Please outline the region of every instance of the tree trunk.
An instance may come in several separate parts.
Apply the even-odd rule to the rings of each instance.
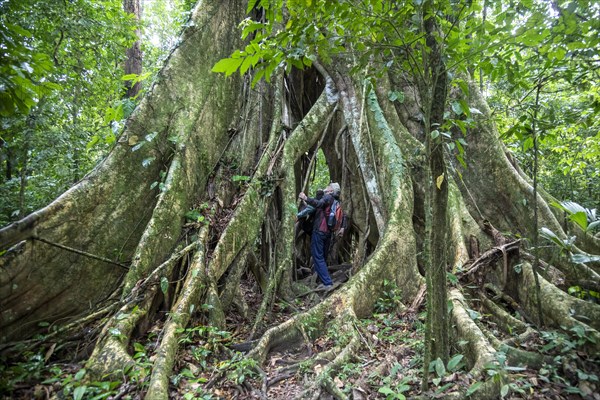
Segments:
[[[135,31],[135,34],[138,39],[133,44],[130,48],[126,50],[126,59],[125,63],[124,74],[128,75],[132,74],[141,75],[142,71],[142,53],[140,43],[140,30],[138,26]],[[123,0],[123,10],[134,15],[136,23],[139,25],[141,18],[141,13],[140,0]],[[132,85],[130,81],[126,81],[126,91],[125,98],[133,98],[137,96],[141,87],[141,82],[136,82]]]
[[[46,207],[0,230],[0,249],[9,250],[0,257],[0,342],[5,344],[43,330],[39,322],[55,324],[57,332],[43,332],[63,341],[81,334],[80,326],[90,326],[86,339],[95,343],[91,356],[87,355],[87,370],[98,376],[122,376],[123,370],[140,372],[131,344],[152,329],[160,332],[149,383],[148,398],[168,398],[167,386],[182,329],[204,312],[206,326],[223,326],[224,317],[243,312],[248,280],[266,284],[253,286],[261,303],[251,324],[255,338],[245,359],[264,363],[271,350],[285,345],[289,350],[329,328],[338,333],[339,341],[324,357],[330,363],[308,382],[307,392],[324,389],[342,397],[332,381],[339,370],[365,342],[357,321],[372,314],[374,305],[391,281],[399,290],[399,299],[407,309],[419,297],[424,281],[418,266],[423,246],[427,165],[423,127],[410,111],[421,101],[408,95],[403,107],[388,100],[387,88],[402,89],[393,76],[384,76],[375,91],[362,78],[347,74],[353,60],[337,59],[330,64],[273,77],[273,83],[250,87],[251,76],[225,78],[210,72],[215,63],[243,46],[237,26],[244,17],[244,0],[205,0],[198,4],[180,42],[152,87],[130,118],[113,152],[84,179]],[[536,314],[529,288],[533,279],[528,266],[516,273],[514,250],[498,230],[532,238],[532,210],[521,201],[530,198],[532,186],[509,161],[477,87],[472,84],[468,103],[482,112],[469,134],[466,158],[469,168],[454,165],[445,171],[441,153],[430,170],[448,192],[449,215],[438,214],[434,239],[450,248],[436,261],[445,281],[445,265],[462,266],[465,277],[475,274],[492,287],[504,287],[503,296],[513,298],[525,315]],[[352,275],[344,285],[318,303],[273,326],[264,326],[264,317],[276,312],[280,300],[306,296],[306,282],[295,278],[294,221],[298,192],[305,182],[303,159],[321,145],[334,180],[342,183],[342,202],[353,223],[339,243],[344,253],[352,255]],[[452,342],[466,357],[471,374],[484,382],[486,367],[504,344],[487,339],[487,327],[469,316],[477,293],[465,297],[460,284],[450,292]],[[590,351],[598,351],[598,307],[567,295],[553,283],[551,271],[571,266],[556,264],[540,282],[544,311],[555,316],[548,326],[584,329],[595,341]],[[539,194],[539,223],[565,236],[543,196]],[[490,256],[469,260],[468,245],[473,237]],[[579,266],[579,275],[598,280],[596,267]],[[499,395],[498,382],[489,380],[484,387],[490,398]],[[596,254],[600,249],[597,240],[589,239],[585,249]],[[500,260],[504,253],[503,266],[495,269],[489,259]],[[507,317],[500,306],[495,314]],[[438,307],[446,314],[448,303]]]

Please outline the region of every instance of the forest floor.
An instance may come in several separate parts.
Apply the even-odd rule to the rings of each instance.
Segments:
[[[479,386],[475,378],[464,372],[466,359],[460,354],[454,354],[445,369],[432,371],[429,391],[421,391],[422,362],[425,321],[424,309],[409,314],[399,312],[399,295],[391,285],[385,292],[386,297],[378,299],[373,317],[360,320],[358,327],[362,342],[361,350],[337,372],[331,383],[351,399],[400,399],[423,395],[427,398],[440,398],[454,392],[476,391]],[[326,368],[329,360],[318,357],[337,346],[344,346],[344,340],[333,327],[319,333],[307,332],[316,337],[289,348],[271,351],[259,374],[254,371],[253,364],[240,353],[232,365],[230,353],[220,363],[217,353],[211,366],[202,370],[193,361],[193,353],[199,343],[186,347],[178,365],[178,376],[193,375],[187,382],[180,382],[173,396],[182,398],[195,391],[197,398],[264,399],[284,400],[301,396],[310,398],[315,390],[314,379]],[[523,349],[541,349],[549,354],[558,354],[555,359],[558,364],[546,366],[539,370],[529,369],[524,366],[509,366],[503,360],[499,360],[503,367],[491,366],[488,370],[490,380],[502,370],[510,375],[510,383],[505,385],[504,399],[600,399],[596,386],[592,384],[600,374],[600,364],[583,359],[585,353],[576,351],[576,342],[550,331],[520,344]],[[329,294],[316,294],[299,298],[293,305],[282,301],[276,304],[264,323],[267,328],[279,324],[299,311],[304,311]],[[251,312],[247,320],[235,315],[228,316],[226,332],[236,332],[227,339],[236,342],[244,342],[248,336],[254,316]],[[259,309],[261,299],[250,279],[243,291],[250,310]],[[323,391],[318,398],[329,399],[335,397]],[[485,322],[493,332],[500,335],[491,322]],[[220,368],[228,369],[226,373],[214,373]],[[570,373],[580,376],[563,376],[570,367]],[[580,379],[582,374],[588,374],[587,379]],[[481,316],[474,309],[475,319]]]
[[[171,378],[170,399],[268,399],[283,400],[300,396],[327,399],[334,398],[324,390],[319,397],[320,386],[313,383],[330,361],[320,357],[337,346],[345,347],[345,340],[335,328],[327,327],[321,332],[306,332],[307,339],[293,347],[272,350],[260,368],[241,351],[231,350],[248,341],[255,315],[262,299],[252,276],[242,280],[242,292],[250,310],[246,318],[231,312],[226,317],[226,326],[221,329],[208,326],[197,320],[181,333],[180,348]],[[440,398],[453,392],[478,389],[477,380],[465,372],[465,357],[454,353],[448,365],[434,365],[428,392],[422,392],[421,385],[425,312],[399,313],[398,293],[392,285],[385,290],[386,297],[378,299],[372,317],[359,320],[357,328],[363,344],[353,358],[339,369],[330,383],[351,399],[400,399],[413,397]],[[75,359],[67,363],[55,346],[36,353],[22,353],[22,361],[5,363],[0,371],[0,399],[39,399],[62,398],[87,399],[143,399],[153,363],[153,350],[160,341],[162,326],[155,325],[146,336],[138,338],[131,344],[136,366],[125,373],[122,380],[91,382],[85,380],[85,367]],[[486,369],[490,379],[499,378],[500,369],[509,375],[508,383],[503,386],[504,399],[581,399],[600,400],[598,381],[600,366],[597,362],[584,359],[585,353],[577,351],[577,339],[552,332],[544,332],[519,345],[524,348],[554,356],[555,363],[536,370],[520,366],[509,366],[503,361]],[[315,292],[298,298],[293,304],[282,300],[276,302],[265,320],[263,331],[314,305],[331,293]],[[472,310],[474,317],[494,331],[494,326],[476,310]]]

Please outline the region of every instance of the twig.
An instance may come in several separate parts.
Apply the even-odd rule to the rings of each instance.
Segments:
[[[128,270],[130,268],[125,265],[109,259],[104,257],[99,256],[77,249],[62,245],[34,235],[31,239],[39,241],[58,248],[71,252],[90,258],[105,262],[111,264],[116,265],[120,267]]]

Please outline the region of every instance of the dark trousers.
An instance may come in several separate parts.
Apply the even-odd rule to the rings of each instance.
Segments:
[[[318,231],[314,231],[311,237],[311,252],[313,259],[316,272],[324,285],[332,285],[333,283],[329,274],[326,261],[329,245],[331,238],[331,234]]]

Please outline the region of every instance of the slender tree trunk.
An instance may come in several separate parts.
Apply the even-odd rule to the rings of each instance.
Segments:
[[[79,106],[78,102],[79,100],[80,90],[77,86],[75,89],[73,100],[71,107],[71,137],[74,141],[74,145],[72,148],[72,158],[71,163],[72,181],[74,185],[79,181],[80,177],[80,150],[80,134],[78,131],[78,116]]]
[[[5,163],[5,173],[6,181],[12,179],[13,160],[14,156],[13,152],[10,146],[7,142],[0,138],[0,147],[5,148],[6,154],[4,157]]]
[[[140,75],[142,72],[142,55],[139,38],[140,34],[139,23],[141,19],[141,9],[139,0],[123,0],[123,7],[125,11],[134,15],[139,28],[135,29],[135,33],[138,38],[130,48],[126,52],[126,58],[124,71],[125,75],[134,74]],[[139,81],[132,85],[130,81],[126,81],[126,90],[125,98],[132,98],[138,95],[142,84]]]
[[[19,203],[19,218],[22,218],[26,215],[25,208],[26,207],[25,192],[27,184],[27,173],[29,153],[29,133],[26,133],[25,143],[24,144],[22,154],[22,159],[20,173]]]
[[[431,3],[426,1],[424,9],[425,18],[424,25],[428,55],[423,54],[425,75],[427,82],[422,87],[422,92],[428,92],[424,96],[426,147],[430,177],[429,182],[429,197],[431,212],[431,222],[428,226],[429,230],[429,263],[426,270],[427,294],[427,323],[428,339],[426,346],[423,387],[427,387],[429,362],[439,358],[446,364],[449,357],[448,301],[446,280],[447,252],[447,239],[448,179],[444,157],[443,136],[439,133],[444,121],[444,115],[447,93],[447,74],[440,47],[435,37],[438,28],[434,17],[428,15]]]

